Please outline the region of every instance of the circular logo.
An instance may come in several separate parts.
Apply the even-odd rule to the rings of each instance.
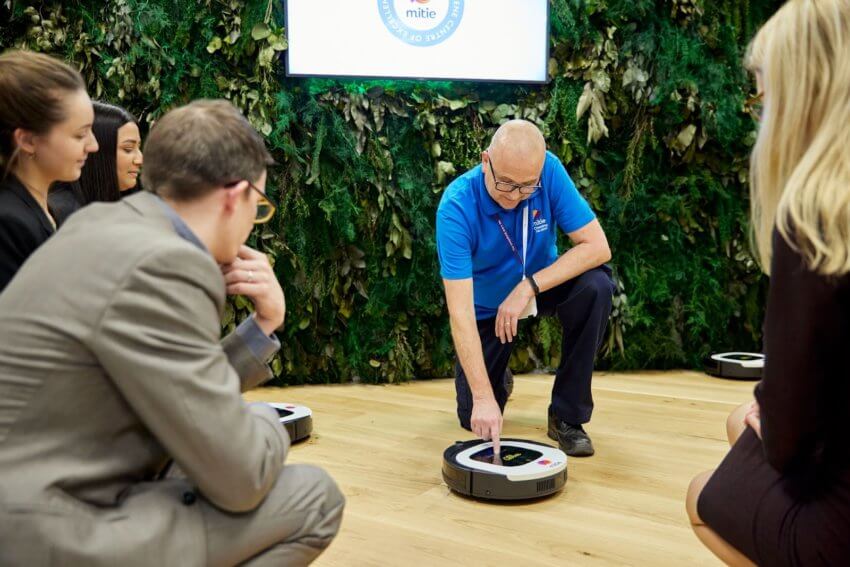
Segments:
[[[448,39],[456,30],[462,18],[464,10],[464,0],[377,0],[379,12],[386,27],[395,37],[413,46],[424,47],[436,45]]]

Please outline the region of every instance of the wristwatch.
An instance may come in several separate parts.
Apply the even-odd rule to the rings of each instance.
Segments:
[[[528,279],[531,286],[533,290],[535,296],[539,295],[540,291],[539,287],[534,277],[534,275],[530,275],[527,279]]]

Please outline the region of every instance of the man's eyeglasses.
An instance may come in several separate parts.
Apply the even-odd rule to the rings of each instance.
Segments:
[[[262,224],[268,222],[277,210],[275,206],[262,191],[249,181],[245,180],[253,191],[257,192],[259,196],[254,224]],[[241,180],[237,180],[224,185],[225,188],[231,188],[241,182]]]
[[[521,195],[530,195],[534,193],[542,187],[539,183],[534,185],[521,185],[503,181],[499,181],[493,167],[492,160],[488,152],[488,162],[494,181],[496,190],[505,193],[511,193],[518,190]]]

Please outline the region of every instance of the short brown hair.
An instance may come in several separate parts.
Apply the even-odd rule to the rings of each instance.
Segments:
[[[226,100],[198,100],[169,112],[155,124],[144,146],[145,163],[142,170],[143,184],[150,191],[178,201],[190,201],[204,196],[217,186],[241,180],[256,181],[268,167],[274,163],[265,146],[263,139],[236,107]]]
[[[19,128],[39,134],[45,134],[55,125],[65,119],[63,104],[63,94],[85,89],[85,83],[79,72],[63,62],[50,56],[29,51],[13,50],[0,54],[0,166],[5,172],[11,168],[17,156],[18,150],[14,141],[14,131]]]

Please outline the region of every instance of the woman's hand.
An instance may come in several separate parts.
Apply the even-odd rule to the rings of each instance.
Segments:
[[[744,420],[745,424],[752,428],[760,440],[762,437],[761,431],[760,410],[759,405],[757,401],[753,401],[750,406],[745,416]]]

